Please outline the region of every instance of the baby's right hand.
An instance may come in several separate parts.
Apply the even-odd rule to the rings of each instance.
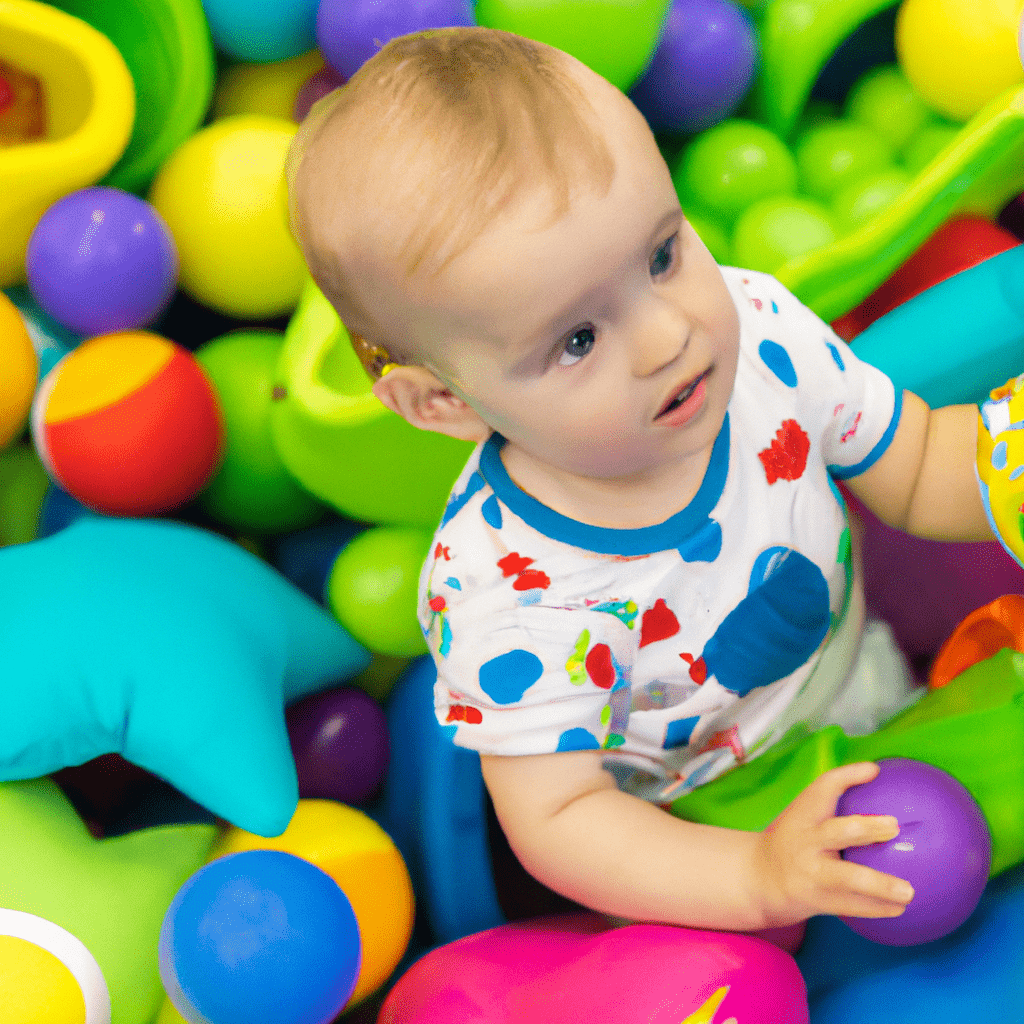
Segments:
[[[791,924],[817,914],[878,918],[900,916],[913,896],[913,889],[906,881],[840,858],[841,849],[891,840],[900,832],[896,818],[884,815],[835,817],[838,800],[848,787],[870,781],[878,775],[878,766],[870,761],[842,766],[826,772],[800,793],[763,833],[757,851],[755,877],[768,921],[773,925]]]

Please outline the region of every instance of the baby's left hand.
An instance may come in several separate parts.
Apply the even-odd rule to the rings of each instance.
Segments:
[[[1018,563],[1024,566],[1024,453],[1024,373],[991,392],[989,399],[982,404],[979,414],[976,470],[983,503],[991,526],[1004,548]]]

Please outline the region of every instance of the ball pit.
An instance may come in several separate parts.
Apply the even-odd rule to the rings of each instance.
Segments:
[[[234,1],[145,0],[130,10],[106,0],[62,0],[64,36],[47,37],[49,7],[15,0],[0,12],[0,65],[14,56],[64,104],[89,72],[107,128],[102,166],[58,139],[0,150],[0,216],[7,194],[33,198],[32,227],[49,205],[40,228],[116,160],[126,133],[124,98],[99,88],[120,73],[113,40],[135,78],[139,112],[127,151],[102,183],[141,192],[156,175],[150,198],[181,252],[181,290],[219,321],[218,331],[192,337],[175,313],[175,341],[194,349],[222,408],[226,455],[222,470],[184,515],[233,532],[254,551],[272,550],[274,564],[362,638],[391,675],[423,647],[412,604],[416,568],[468,446],[412,431],[374,400],[339,320],[306,277],[286,225],[281,163],[295,125],[314,101],[345,80],[330,64],[358,67],[379,41],[425,23],[483,23],[513,29],[567,48],[630,93],[659,132],[685,210],[718,260],[772,271],[826,318],[848,313],[851,338],[922,288],[970,266],[956,257],[1001,253],[1014,240],[990,221],[1024,186],[1024,122],[1019,91],[999,98],[999,88],[1021,82],[1014,12],[1001,0],[903,0],[895,42],[900,63],[870,68],[840,100],[814,96],[815,80],[837,81],[831,58],[853,32],[896,0],[748,0],[745,13],[727,0],[593,0],[584,6],[499,0],[393,0],[389,4],[324,0],[316,26],[323,51],[311,50],[316,5],[272,3],[250,9]],[[401,855],[369,819],[336,801],[369,799],[380,778],[387,739],[376,702],[338,678],[333,689],[292,703],[286,714],[304,800],[277,848],[319,865],[348,891],[363,940],[363,965],[350,1004],[373,1020],[372,999],[402,958],[412,925],[412,893]],[[418,745],[426,763],[399,757],[385,824],[402,845],[427,912],[424,942],[441,942],[501,921],[488,854],[488,820],[478,765],[431,732],[429,685],[416,695],[427,718],[402,733],[403,755]],[[929,658],[983,588],[1009,577],[1002,552],[953,551],[944,562],[899,539],[901,557],[915,564],[898,583],[881,531],[869,527],[876,577],[918,658]],[[45,375],[78,337],[45,338],[44,314],[12,292],[23,313],[8,335],[0,296],[0,447],[18,436],[36,380],[34,347]],[[22,544],[67,522],[38,526],[41,468],[27,445],[0,452],[0,544]],[[125,1024],[153,1024],[155,977],[101,921],[100,901],[88,902],[116,1015]],[[64,860],[41,857],[38,879],[5,868],[0,909],[27,894],[42,900],[56,874],[108,894],[116,865],[79,838],[67,839]],[[851,978],[812,990],[812,1013],[822,1024],[866,1019],[851,992],[873,991],[868,963],[842,924],[827,942]],[[505,924],[495,937],[516,981],[552,965],[528,952],[545,944],[578,951],[598,933],[579,921],[532,931]],[[639,986],[634,1004],[654,991],[628,967],[597,984],[536,982],[539,1004],[565,994],[595,1002],[593,1020],[623,1004],[627,981]],[[379,1021],[434,1019],[416,1003],[430,993],[429,965],[470,963],[444,947],[402,978]],[[764,1007],[739,1005],[740,988],[674,1004],[671,1024],[749,1024]],[[959,287],[986,306],[989,338],[1019,349],[1015,316],[992,271]],[[860,339],[868,353],[947,318],[951,292]],[[125,404],[149,385],[109,360],[105,388],[122,433],[145,425]],[[126,599],[163,588],[183,645],[197,627],[179,612],[185,603],[167,571],[151,589],[125,575]],[[63,453],[44,409],[59,387],[51,380],[38,394],[37,439],[55,471]],[[463,976],[458,992],[488,1005],[495,1021],[505,982],[483,973]],[[774,961],[766,985],[789,979],[780,998],[807,1012],[799,975],[790,961]],[[65,276],[53,290],[76,316],[102,315],[100,287],[73,297]],[[944,976],[955,977],[956,960],[988,963],[987,950],[954,933]],[[275,691],[259,742],[287,751],[278,720],[288,692]],[[141,891],[162,847],[142,831],[122,849],[154,853],[131,877]],[[191,431],[194,425],[134,446],[153,465]],[[212,124],[198,129],[214,81],[210,33],[222,56]],[[174,860],[179,883],[207,856],[208,838]],[[232,829],[214,853],[224,855],[269,842]],[[973,982],[1009,993],[1013,964]],[[913,970],[900,976],[911,1004],[928,987]],[[825,944],[812,921],[802,971]],[[156,944],[152,927],[130,930],[132,950]],[[984,370],[1004,356],[992,344],[971,358]],[[142,275],[122,273],[141,287],[121,290],[122,302],[142,303]],[[328,505],[350,517],[306,530]],[[49,505],[84,514],[75,500],[53,489]],[[939,351],[934,376],[949,382],[951,352]],[[92,503],[115,515],[148,514],[149,508]],[[942,1024],[947,1006],[939,1002],[917,1020]],[[41,260],[43,274],[66,274],[52,252]],[[404,713],[398,692],[390,709],[392,738]],[[367,721],[365,746],[348,732],[362,713]],[[15,818],[1,784],[0,825]],[[229,602],[220,630],[246,614]],[[985,894],[1004,910],[1012,905],[998,887]],[[173,891],[162,876],[156,888],[165,908]],[[15,843],[29,851],[31,834],[14,828]],[[75,321],[77,334],[114,329]],[[158,1020],[181,1021],[168,1002]],[[267,701],[259,672],[247,681]],[[142,492],[127,478],[114,481],[123,491]],[[3,361],[21,362],[21,384]],[[202,681],[219,696],[218,674]],[[954,383],[973,381],[973,363]]]

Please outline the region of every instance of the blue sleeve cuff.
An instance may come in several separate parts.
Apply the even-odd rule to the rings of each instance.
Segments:
[[[852,466],[830,465],[826,467],[833,478],[843,480],[851,478],[864,472],[876,462],[888,448],[895,434],[902,413],[903,397],[903,389],[895,389],[894,410],[889,424],[885,432],[867,456],[859,462]]]

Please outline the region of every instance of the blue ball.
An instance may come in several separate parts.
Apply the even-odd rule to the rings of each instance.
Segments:
[[[239,61],[257,63],[277,62],[288,59],[313,49],[316,45],[315,31],[317,0],[261,0],[257,4],[242,0],[203,0],[203,6],[215,45],[219,51]]]
[[[349,900],[333,879],[310,862],[278,850],[251,850],[225,856],[201,868],[181,887],[163,920],[159,945],[160,971],[164,986],[179,1013],[193,1024],[327,1024],[337,1016],[353,992],[361,963],[361,947],[356,919]]]

